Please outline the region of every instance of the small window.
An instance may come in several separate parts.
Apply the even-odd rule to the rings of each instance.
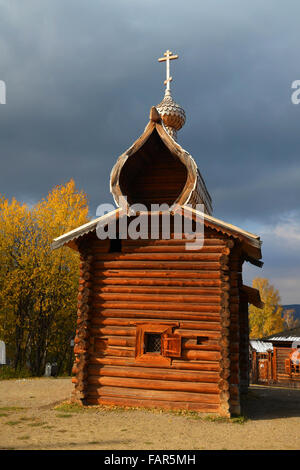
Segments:
[[[208,341],[209,338],[204,336],[197,336],[197,345],[201,345],[203,342]]]
[[[181,336],[173,334],[172,329],[179,326],[177,323],[171,324],[166,324],[153,323],[149,324],[137,325],[136,338],[135,362],[143,362],[152,363],[157,365],[168,366],[171,362],[171,357],[180,357],[181,351]]]
[[[145,333],[144,341],[145,353],[161,353],[161,335],[159,334]]]
[[[122,248],[122,244],[120,239],[110,239],[110,247],[109,252],[112,253],[117,252],[121,252]]]

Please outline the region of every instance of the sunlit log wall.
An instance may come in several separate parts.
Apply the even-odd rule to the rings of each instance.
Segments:
[[[239,367],[240,369],[240,392],[246,394],[248,390],[248,388],[250,381],[250,373],[249,350],[249,327],[248,304],[248,299],[245,293],[244,294],[241,290],[240,297],[239,321],[240,323],[239,327],[240,339]]]
[[[206,229],[204,246],[200,251],[186,251],[185,240],[122,240],[121,252],[111,252],[110,241],[99,241],[94,234],[86,238],[84,247],[79,245],[82,259],[80,267],[80,289],[78,303],[78,324],[75,342],[75,363],[73,368],[75,388],[74,399],[79,399],[88,404],[108,404],[195,410],[205,412],[216,412],[224,416],[240,411],[240,374],[239,351],[241,347],[239,333],[241,270],[240,254],[237,241],[214,230]],[[144,323],[176,325],[173,333],[181,335],[181,357],[171,359],[169,365],[136,362],[136,328]]]

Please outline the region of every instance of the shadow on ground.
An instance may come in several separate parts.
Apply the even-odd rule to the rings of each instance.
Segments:
[[[242,406],[243,414],[253,420],[274,419],[294,417],[300,417],[300,389],[291,389],[276,387],[253,385],[249,388],[248,394],[242,398]]]

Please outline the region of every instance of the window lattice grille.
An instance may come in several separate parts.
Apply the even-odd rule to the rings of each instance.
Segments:
[[[146,334],[145,337],[145,352],[154,352],[161,353],[161,335],[159,334]]]
[[[291,366],[291,372],[293,373],[300,374],[300,365],[296,365],[292,363]]]

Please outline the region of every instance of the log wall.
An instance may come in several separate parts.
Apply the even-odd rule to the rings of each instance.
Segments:
[[[78,319],[78,328],[75,347],[76,359],[73,370],[75,376],[73,380],[79,398],[90,404],[117,404],[121,405],[195,410],[205,412],[216,412],[224,416],[228,416],[239,409],[239,268],[236,251],[232,250],[234,242],[215,231],[206,233],[204,247],[199,251],[186,251],[185,240],[122,240],[122,252],[109,252],[109,242],[100,241],[95,237],[90,239],[89,250],[82,255]],[[145,323],[151,325],[164,324],[173,327],[173,333],[181,336],[181,357],[170,359],[169,365],[162,365],[155,360],[145,363],[136,361],[136,328]]]
[[[273,357],[275,360],[275,366],[276,370],[275,381],[276,385],[280,385],[290,387],[300,388],[300,375],[296,374],[289,375],[286,371],[285,366],[285,360],[289,359],[289,357],[291,352],[291,348],[285,347],[275,347],[274,350]]]
[[[245,293],[241,292],[240,297],[239,322],[239,335],[240,333],[239,342],[239,358],[240,380],[240,393],[247,393],[250,380],[250,375],[249,352],[249,328],[248,305],[248,300]]]
[[[241,374],[240,359],[240,344],[241,340],[240,335],[240,310],[241,308],[240,299],[242,284],[242,267],[243,259],[241,254],[241,250],[238,244],[235,244],[231,252],[229,264],[230,304],[230,325],[229,329],[230,355],[230,375],[229,379],[230,387],[230,414],[241,414],[240,401],[240,378]]]

